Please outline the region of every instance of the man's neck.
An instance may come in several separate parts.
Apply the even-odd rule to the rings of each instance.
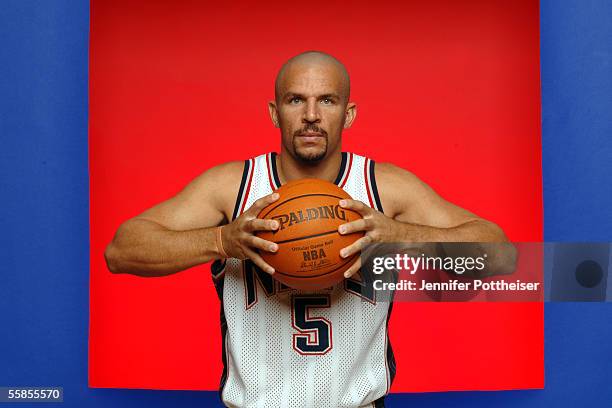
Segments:
[[[316,163],[306,163],[295,160],[291,155],[285,152],[280,154],[276,157],[278,173],[280,180],[282,184],[293,180],[305,178],[316,178],[334,182],[338,174],[342,160],[342,155],[341,150]]]

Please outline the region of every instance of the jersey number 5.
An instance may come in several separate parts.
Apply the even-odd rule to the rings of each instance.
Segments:
[[[310,309],[319,308],[330,308],[330,295],[294,295],[292,298],[292,326],[298,333],[293,333],[293,346],[294,350],[303,355],[323,355],[330,351],[333,347],[332,338],[332,326],[331,322],[323,317],[310,316]]]

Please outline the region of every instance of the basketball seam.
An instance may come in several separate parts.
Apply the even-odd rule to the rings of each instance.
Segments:
[[[329,194],[313,193],[311,194],[306,194],[290,198],[278,204],[274,207],[269,210],[266,214],[260,214],[259,213],[258,218],[265,218],[268,214],[276,209],[281,206],[289,202],[299,198],[313,196],[323,196],[332,197],[340,199],[344,199],[345,198]]]
[[[327,235],[339,232],[336,230],[338,229],[334,230],[333,230],[320,233],[302,237],[293,238],[281,241],[274,241],[275,243],[279,245],[284,244],[289,242],[293,242],[301,240],[313,238]]]
[[[354,254],[354,255],[349,258],[348,258],[341,264],[332,270],[316,275],[307,276],[297,275],[293,275],[288,273],[277,271],[275,271],[275,274],[280,274],[289,277],[303,279],[310,279],[328,275],[336,271],[341,268],[354,259],[359,254]]]

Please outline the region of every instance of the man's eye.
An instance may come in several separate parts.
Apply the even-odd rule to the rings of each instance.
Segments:
[[[332,100],[328,98],[325,98],[321,100],[321,103],[328,105],[333,103],[333,101]]]
[[[293,104],[297,104],[301,102],[301,99],[298,97],[293,97],[292,99],[291,97],[290,103]]]

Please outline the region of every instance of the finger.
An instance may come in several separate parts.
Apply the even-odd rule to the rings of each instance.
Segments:
[[[357,272],[361,267],[361,257],[357,257],[356,261],[355,261],[347,271],[345,271],[344,276],[345,278],[349,278]]]
[[[273,242],[265,240],[256,236],[250,235],[246,240],[248,247],[265,251],[270,252],[276,252],[278,249],[278,245]]]
[[[371,242],[371,237],[366,235],[345,248],[341,249],[340,254],[341,258],[347,258],[360,251],[368,244]]]
[[[353,210],[359,213],[363,216],[370,215],[373,210],[368,206],[362,202],[357,200],[347,199],[343,199],[338,202],[342,208]]]
[[[344,235],[360,231],[366,231],[371,229],[371,220],[362,218],[348,223],[343,224],[339,226],[338,230],[340,234]]]
[[[279,225],[278,221],[274,220],[254,218],[247,222],[245,226],[244,230],[248,232],[261,231],[274,231],[278,229]]]
[[[263,209],[270,204],[276,201],[281,196],[277,193],[273,193],[256,200],[253,204],[246,212],[250,213],[252,215],[258,215],[261,211]]]
[[[263,259],[259,254],[252,250],[247,248],[246,250],[245,248],[245,253],[260,269],[269,274],[273,274],[275,271],[273,267],[266,263]]]

